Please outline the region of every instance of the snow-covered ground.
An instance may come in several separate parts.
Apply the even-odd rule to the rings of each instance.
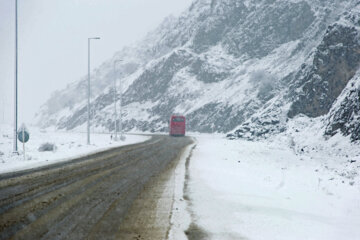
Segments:
[[[25,145],[26,159],[23,158],[23,145],[19,141],[18,146],[20,155],[15,155],[12,153],[13,149],[13,135],[11,126],[2,124],[0,126],[0,173],[10,172],[37,167],[61,161],[65,161],[73,158],[119,146],[124,145],[132,144],[148,140],[151,137],[136,135],[126,135],[125,141],[115,141],[111,139],[110,134],[91,134],[91,145],[86,145],[86,133],[49,131],[41,130],[35,127],[29,128],[30,136],[30,140]],[[44,143],[50,143],[55,144],[57,150],[48,152],[41,152],[37,149]]]
[[[191,146],[187,148],[175,173],[175,192],[170,239],[187,239],[183,231],[194,231],[205,239],[252,239],[256,240],[267,239],[340,239],[351,240],[360,239],[360,148],[358,144],[350,144],[349,139],[338,135],[325,141],[320,130],[321,118],[314,120],[304,117],[299,117],[289,122],[287,132],[267,140],[255,142],[240,140],[229,140],[220,135],[209,135],[193,134],[197,146],[191,151]],[[30,141],[26,146],[27,158],[12,155],[12,130],[10,126],[0,124],[0,173],[35,167],[69,159],[78,156],[121,145],[145,141],[150,137],[132,135],[128,135],[125,142],[112,142],[109,134],[92,134],[92,145],[86,146],[86,133],[41,131],[35,128],[30,129]],[[53,152],[38,152],[39,145],[46,142],[55,143],[57,149]],[[23,145],[18,145],[21,153]],[[186,159],[191,152],[190,160]]]
[[[195,231],[195,236],[201,236],[205,239],[252,239],[256,240],[267,239],[343,239],[350,240],[360,239],[360,147],[349,143],[348,139],[340,136],[336,136],[328,141],[316,139],[316,135],[322,133],[310,132],[297,136],[296,129],[269,141],[255,142],[236,140],[231,141],[217,135],[201,135],[195,136],[197,145],[192,154],[188,170],[188,178],[184,188],[184,200],[176,196],[174,216],[185,216],[176,212],[187,211],[191,217],[193,224],[189,231]],[[172,233],[180,233],[170,236],[174,239],[183,239],[184,236],[179,229],[185,230],[189,228],[189,220],[173,219],[173,226]],[[186,209],[178,210],[182,206],[181,202],[188,199]],[[306,120],[297,119],[297,125],[301,122],[308,124]]]

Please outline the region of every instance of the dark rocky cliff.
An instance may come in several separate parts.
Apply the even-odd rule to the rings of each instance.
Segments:
[[[303,80],[304,82],[301,93],[297,97],[288,113],[288,117],[293,117],[298,114],[302,113],[310,117],[316,117],[327,114],[335,100],[345,88],[350,79],[352,79],[360,66],[360,40],[358,30],[354,27],[335,24],[328,28],[323,40],[316,50],[312,67],[310,71]]]

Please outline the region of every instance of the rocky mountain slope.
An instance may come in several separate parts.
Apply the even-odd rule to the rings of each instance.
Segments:
[[[186,115],[188,131],[229,133],[233,137],[261,137],[285,131],[289,120],[301,113],[312,118],[327,115],[326,134],[333,135],[340,129],[343,134],[351,134],[353,141],[360,138],[358,118],[359,108],[359,89],[357,73],[360,65],[360,53],[359,22],[360,4],[355,0],[197,0],[179,17],[169,17],[143,40],[134,46],[122,49],[93,72],[93,93],[92,104],[93,126],[98,129],[114,130],[112,82],[115,76],[121,79],[123,94],[123,117],[126,130],[159,131],[166,131],[168,117],[174,113]],[[54,126],[61,129],[84,128],[86,123],[86,77],[61,91],[56,92],[41,109],[37,117],[42,127]],[[117,59],[124,59],[114,74],[113,61]]]

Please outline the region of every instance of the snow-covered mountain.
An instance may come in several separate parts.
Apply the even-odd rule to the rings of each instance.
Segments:
[[[360,138],[359,108],[360,50],[360,3],[356,0],[197,0],[179,17],[169,17],[156,29],[136,45],[122,49],[92,73],[92,103],[93,125],[99,129],[114,129],[113,100],[112,82],[115,76],[121,79],[123,92],[123,112],[124,126],[127,130],[162,131],[167,130],[167,121],[172,113],[186,114],[188,130],[203,132],[218,132],[231,133],[229,137],[245,137],[252,138],[286,131],[288,120],[300,114],[313,118],[325,115],[324,125],[326,134],[333,135],[340,129],[343,134],[351,136],[354,141]],[[86,121],[86,77],[60,91],[56,92],[42,107],[37,117],[42,127],[54,126],[60,129],[84,128]],[[113,70],[113,62],[118,59],[122,60],[114,74]]]

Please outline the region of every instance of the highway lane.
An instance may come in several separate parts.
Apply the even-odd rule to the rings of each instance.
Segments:
[[[113,239],[121,235],[121,224],[128,211],[145,186],[152,177],[159,175],[170,165],[178,159],[184,148],[193,141],[186,137],[153,136],[151,140],[141,143],[118,148],[73,160],[69,162],[52,165],[32,170],[0,175],[0,239],[92,239],[96,238]]]

